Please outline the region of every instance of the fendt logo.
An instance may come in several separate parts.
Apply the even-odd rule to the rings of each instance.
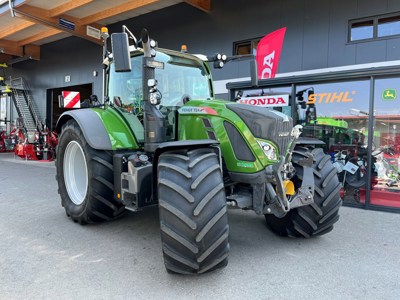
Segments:
[[[183,115],[186,114],[202,114],[217,115],[217,111],[212,108],[208,107],[200,107],[188,106],[184,106],[179,109],[178,112]]]
[[[248,97],[244,97],[237,101],[237,103],[250,105],[264,107],[279,107],[288,106],[289,100],[289,95],[275,95],[271,96],[260,96]]]

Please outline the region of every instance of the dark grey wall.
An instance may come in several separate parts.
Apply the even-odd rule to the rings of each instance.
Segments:
[[[102,71],[101,67],[102,55],[102,50],[101,46],[95,44],[79,38],[73,37],[45,45],[41,47],[41,61],[27,61],[18,63],[7,69],[7,73],[15,78],[22,76],[26,79],[32,91],[33,97],[38,107],[43,121],[46,117],[46,95],[47,89],[57,88],[77,85],[89,83],[93,84],[93,92],[100,96],[102,87]],[[65,78],[68,74],[71,78],[71,82],[65,82]],[[93,77],[93,71],[99,72],[97,77]]]
[[[400,11],[400,0],[394,0],[248,0],[212,0],[212,11],[208,14],[185,4],[180,4],[111,26],[110,32],[121,30],[121,25],[126,24],[137,36],[144,26],[148,29],[152,37],[158,41],[160,47],[180,50],[180,44],[187,44],[191,53],[212,54],[218,52],[232,54],[233,42],[262,36],[286,25],[287,29],[279,67],[279,73],[366,63],[396,60],[400,59],[400,38],[391,38],[378,41],[347,44],[348,19]],[[35,98],[41,108],[41,113],[45,114],[45,103],[46,89],[94,82],[94,92],[101,95],[100,47],[78,38],[68,38],[42,47],[42,60],[38,62],[27,62],[14,65],[13,71],[24,74],[33,85]],[[213,75],[215,80],[249,76],[249,62],[229,63],[223,70],[214,71]],[[64,75],[71,75],[71,81],[68,85],[64,83]],[[92,77],[93,70],[99,70],[99,77]]]

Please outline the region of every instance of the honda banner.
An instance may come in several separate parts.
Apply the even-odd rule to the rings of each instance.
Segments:
[[[258,78],[263,79],[274,78],[277,70],[286,29],[286,26],[269,34],[262,38],[259,43],[257,47],[256,59],[257,63],[258,71]]]
[[[289,104],[289,95],[273,95],[269,96],[257,96],[243,97],[239,100],[236,102],[238,103],[256,106],[267,107],[279,107],[288,106]]]

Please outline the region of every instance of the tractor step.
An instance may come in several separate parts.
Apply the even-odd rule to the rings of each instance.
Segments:
[[[151,163],[147,160],[147,156],[141,152],[132,152],[121,154],[117,154],[113,156],[114,164],[114,198],[123,203],[128,210],[136,211],[148,206],[154,204],[152,196],[152,171],[153,167]]]

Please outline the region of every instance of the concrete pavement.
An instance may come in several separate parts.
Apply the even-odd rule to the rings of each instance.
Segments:
[[[231,252],[228,267],[212,273],[193,277],[170,275],[164,269],[161,248],[157,208],[135,213],[129,212],[115,221],[95,225],[79,226],[66,217],[57,192],[54,163],[27,162],[8,154],[0,154],[0,299],[210,299],[400,299],[400,215],[345,207],[341,208],[341,218],[332,232],[322,237],[306,240],[277,237],[266,228],[264,218],[249,211],[229,210]]]

